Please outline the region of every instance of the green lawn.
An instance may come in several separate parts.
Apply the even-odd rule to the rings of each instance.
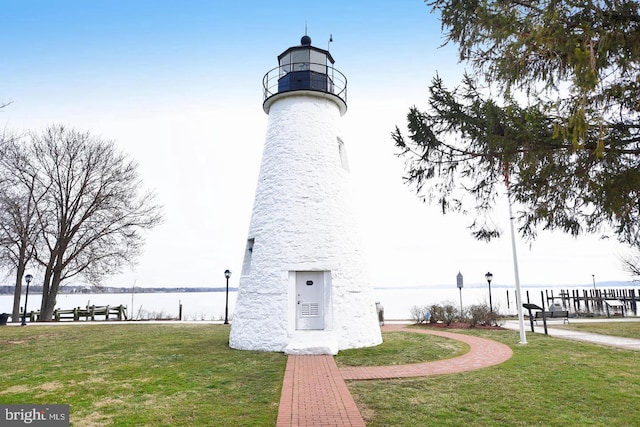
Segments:
[[[465,426],[629,426],[640,425],[640,368],[638,352],[629,351],[564,340],[538,334],[528,334],[528,345],[518,345],[518,333],[513,331],[466,331],[462,332],[496,340],[510,345],[514,352],[513,358],[501,365],[460,374],[399,380],[349,382],[349,387],[369,427],[382,426]]]
[[[0,327],[0,344],[3,368],[0,372],[0,403],[69,404],[73,426],[275,426],[286,357],[282,354],[231,350],[228,346],[229,327],[217,325],[165,325],[137,323],[129,325],[93,325]]]
[[[375,347],[340,351],[336,357],[338,366],[370,366],[395,365],[439,360],[459,356],[469,351],[469,346],[465,343],[436,336],[417,333],[397,332],[383,332],[383,344]]]
[[[549,327],[557,328],[570,329],[578,331],[589,332],[615,336],[630,338],[640,339],[640,322],[607,322],[604,320],[601,322],[577,323],[574,322],[567,325],[553,325]]]
[[[0,372],[0,403],[70,404],[72,426],[275,426],[286,357],[282,354],[231,350],[228,346],[229,327],[221,325],[201,325],[132,323],[124,325],[101,324],[57,326],[0,327],[0,340],[3,368]],[[514,356],[504,364],[466,373],[414,379],[349,382],[349,387],[369,426],[465,425],[482,426],[640,426],[640,353],[564,340],[538,334],[527,334],[529,345],[518,345],[518,333],[513,331],[460,331],[507,343],[514,351]],[[375,348],[343,351],[336,357],[340,364],[404,363],[438,359],[463,353],[466,347],[450,340],[408,332],[384,333],[385,344]]]

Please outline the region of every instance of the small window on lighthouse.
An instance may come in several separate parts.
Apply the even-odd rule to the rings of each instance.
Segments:
[[[337,139],[338,145],[339,154],[342,167],[347,171],[349,171],[349,167],[347,155],[345,146],[343,141],[338,137]]]
[[[253,252],[254,243],[255,239],[251,238],[252,239],[248,239],[242,268],[242,274],[249,274],[251,269],[251,263]]]

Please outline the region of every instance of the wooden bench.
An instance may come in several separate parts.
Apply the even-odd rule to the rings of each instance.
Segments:
[[[545,311],[543,316],[543,311],[537,311],[535,314],[535,320],[537,325],[537,319],[543,319],[544,316],[547,319],[556,319],[563,318],[563,324],[569,324],[569,311],[556,310],[554,311]]]

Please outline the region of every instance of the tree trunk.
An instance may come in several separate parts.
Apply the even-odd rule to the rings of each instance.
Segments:
[[[42,297],[40,311],[42,313],[44,313],[49,295],[50,285],[52,278],[52,268],[46,267],[45,274],[42,286]],[[42,321],[42,317],[38,320]]]
[[[55,268],[51,276],[50,285],[47,295],[45,299],[43,294],[43,299],[41,311],[41,315],[39,321],[46,322],[52,319],[56,304],[57,295],[59,288],[61,280],[61,272],[59,268]]]
[[[20,264],[17,269],[14,296],[14,300],[12,314],[12,322],[16,323],[20,321],[20,304],[22,288],[22,282],[25,269],[24,265]]]

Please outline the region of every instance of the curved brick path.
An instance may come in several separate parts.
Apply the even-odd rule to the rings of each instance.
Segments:
[[[512,356],[512,350],[506,345],[487,339],[435,330],[410,329],[410,332],[430,334],[465,342],[470,346],[470,352],[455,358],[432,362],[392,366],[338,368],[333,357],[325,355],[288,356],[280,402],[277,423],[277,427],[292,426],[366,426],[346,385],[345,380],[382,379],[425,376],[460,372],[483,368],[504,362]],[[384,331],[402,330],[407,325],[391,325],[383,327]]]
[[[477,337],[431,329],[407,329],[408,332],[430,334],[464,342],[470,346],[470,351],[461,356],[454,358],[430,362],[402,365],[366,367],[352,367],[340,368],[343,379],[348,380],[383,379],[415,377],[455,373],[478,369],[502,363],[511,358],[513,353],[510,347],[492,340]],[[407,325],[390,325],[383,327],[383,331],[395,331],[404,329]]]

